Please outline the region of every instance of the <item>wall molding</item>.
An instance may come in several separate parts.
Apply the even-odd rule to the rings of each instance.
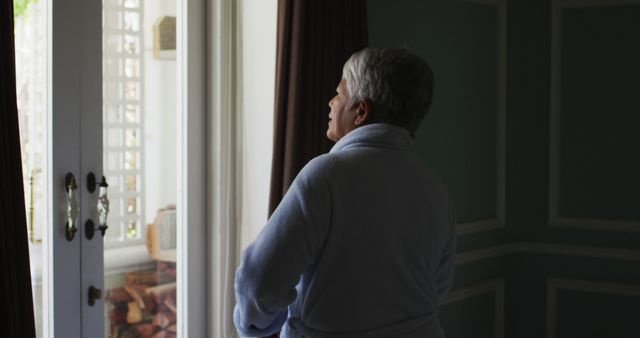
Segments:
[[[640,3],[640,1],[636,0],[552,0],[552,5],[558,5],[564,8],[580,8],[614,6],[631,5]]]
[[[484,260],[517,253],[519,248],[518,243],[512,243],[506,244],[497,245],[480,249],[470,250],[462,252],[456,254],[455,265],[461,265],[480,261]]]
[[[507,80],[506,81],[507,70],[507,0],[467,0],[468,2],[497,8],[498,15],[498,28],[496,32],[497,58],[497,81],[496,85],[497,93],[496,101],[497,105],[496,120],[497,118],[496,135],[496,218],[461,223],[457,225],[459,235],[464,235],[494,230],[506,227],[505,216],[505,195],[506,185],[505,181],[506,167],[506,96]]]
[[[497,218],[471,222],[457,223],[457,232],[459,236],[489,231],[500,229],[505,227],[504,211],[501,216],[499,213]]]
[[[501,278],[492,280],[475,285],[458,289],[450,292],[440,306],[462,301],[472,297],[490,292],[494,294],[495,305],[494,308],[494,330],[496,338],[504,338],[504,279]]]
[[[455,265],[457,266],[508,255],[524,253],[531,254],[538,254],[562,256],[569,256],[590,258],[603,259],[626,260],[640,263],[640,250],[630,249],[609,248],[605,247],[586,246],[533,242],[514,242],[516,243],[503,244],[480,249],[465,251],[457,254]]]
[[[629,296],[640,297],[640,286],[599,282],[586,280],[569,279],[553,278],[547,278],[547,297],[546,338],[556,338],[557,312],[557,294],[560,289],[586,292],[604,294],[623,296]]]
[[[640,4],[640,0],[552,0],[551,7],[551,58],[550,129],[549,197],[549,222],[550,226],[576,229],[633,232],[640,232],[640,221],[631,221],[570,217],[562,217],[559,213],[560,187],[560,141],[561,135],[562,73],[562,9],[569,8],[608,7],[624,5]]]
[[[640,232],[640,222],[603,219],[577,218],[561,217],[558,214],[556,209],[555,214],[551,214],[550,222],[550,226],[586,230],[599,230],[608,231],[631,232]]]

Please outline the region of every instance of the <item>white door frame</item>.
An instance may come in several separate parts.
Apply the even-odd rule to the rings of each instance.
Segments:
[[[102,0],[56,0],[49,3],[49,92],[49,106],[48,125],[50,132],[48,158],[49,174],[47,192],[52,204],[48,217],[47,241],[45,242],[46,262],[43,266],[43,293],[48,305],[43,312],[43,330],[46,337],[70,337],[99,338],[104,336],[104,304],[102,299],[93,306],[88,306],[88,289],[90,285],[103,290],[104,272],[103,244],[99,232],[89,241],[84,235],[84,222],[90,218],[97,224],[97,192],[88,193],[85,182],[87,174],[92,171],[99,179],[102,172]],[[181,225],[178,235],[178,333],[180,337],[206,337],[206,302],[207,284],[206,235],[206,107],[206,0],[176,0],[178,5],[177,26],[177,54],[179,98],[177,104],[180,147],[178,151],[178,217]],[[64,180],[67,171],[73,173],[77,181],[80,212],[77,231],[72,241],[66,241],[65,230],[67,201]]]
[[[69,171],[80,181],[81,173],[79,153],[80,135],[80,108],[77,100],[81,85],[78,73],[79,54],[77,41],[73,38],[77,33],[73,23],[77,20],[78,0],[57,0],[48,2],[47,14],[49,36],[47,40],[49,57],[48,78],[48,113],[47,124],[49,135],[47,158],[47,195],[50,204],[44,245],[45,259],[43,266],[43,299],[46,306],[43,310],[43,331],[46,337],[81,337],[81,314],[80,241],[81,235],[80,231],[76,232],[74,240],[66,240],[65,231],[67,200],[64,179]]]
[[[105,330],[104,283],[104,276],[103,241],[100,232],[96,231],[92,239],[88,239],[85,235],[85,221],[92,220],[94,229],[99,225],[97,209],[98,195],[98,187],[91,193],[88,189],[86,181],[87,175],[93,172],[98,183],[103,174],[103,102],[102,11],[102,0],[76,0],[77,21],[81,29],[74,30],[79,51],[79,62],[77,66],[79,70],[80,88],[78,96],[80,111],[80,128],[79,132],[81,139],[79,144],[81,165],[81,200],[80,227],[78,239],[81,243],[81,323],[82,338],[103,338]],[[102,290],[102,298],[96,301],[93,305],[89,305],[89,291],[90,286]]]
[[[205,0],[177,0],[177,43],[178,87],[180,91],[178,101],[178,111],[182,112],[178,119],[180,127],[177,135],[181,143],[181,147],[178,151],[179,167],[177,171],[180,180],[178,191],[179,201],[177,210],[179,223],[183,225],[180,229],[188,229],[188,231],[177,231],[177,279],[178,287],[177,304],[179,309],[178,316],[178,337],[206,337],[207,310],[206,306],[207,282],[207,262],[206,251],[207,245],[206,188],[209,177],[206,165],[207,154],[206,149],[206,97],[207,93],[206,72],[207,43],[206,36],[207,21]]]

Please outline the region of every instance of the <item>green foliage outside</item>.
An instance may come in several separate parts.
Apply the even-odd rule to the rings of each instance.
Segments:
[[[39,0],[13,0],[14,12],[14,18],[17,18],[23,15],[27,12],[29,4],[37,2]]]

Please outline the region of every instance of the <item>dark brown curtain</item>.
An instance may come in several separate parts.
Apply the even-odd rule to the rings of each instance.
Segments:
[[[31,288],[30,269],[26,225],[19,131],[16,94],[13,7],[13,0],[3,0],[0,5],[0,197],[0,332],[2,337],[36,338]]]
[[[269,213],[275,209],[300,169],[312,158],[329,150],[332,144],[325,136],[328,120],[328,101],[334,96],[336,87],[341,78],[343,64],[353,52],[363,49],[367,45],[368,37],[365,0],[280,0],[278,6],[278,33],[275,110],[275,129]]]

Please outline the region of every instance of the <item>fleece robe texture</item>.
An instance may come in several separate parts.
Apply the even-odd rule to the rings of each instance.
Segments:
[[[438,305],[452,285],[456,242],[454,209],[446,188],[428,166],[411,151],[413,139],[406,129],[387,124],[372,124],[355,129],[337,142],[329,153],[316,157],[303,168],[268,222],[256,239],[243,253],[241,264],[236,273],[235,288],[237,302],[234,312],[234,321],[240,335],[252,337],[268,336],[282,329],[281,338],[304,337],[394,337],[419,338],[442,337],[438,316]]]

